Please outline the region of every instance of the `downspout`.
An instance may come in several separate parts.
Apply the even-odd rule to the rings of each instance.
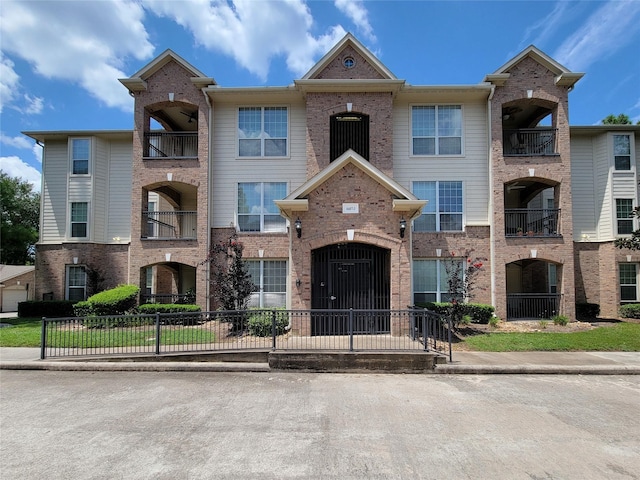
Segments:
[[[490,232],[490,249],[491,275],[490,279],[491,291],[491,302],[495,307],[496,301],[496,275],[495,252],[495,238],[494,217],[493,178],[492,134],[492,109],[491,104],[495,91],[495,85],[492,85],[490,94],[488,98],[487,107],[488,129],[488,163],[489,185],[489,199],[488,208]]]
[[[206,255],[208,256],[211,249],[211,214],[213,210],[212,206],[213,202],[212,187],[212,180],[213,176],[212,172],[213,158],[212,160],[213,130],[213,116],[212,105],[209,97],[205,90],[206,86],[201,89],[208,107],[208,114],[209,118],[208,125],[208,152],[207,193],[207,209],[206,250]],[[205,294],[206,304],[206,310],[210,309],[210,262],[204,262],[205,272],[205,276],[206,290]]]

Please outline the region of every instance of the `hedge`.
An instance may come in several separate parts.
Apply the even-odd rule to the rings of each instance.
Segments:
[[[254,336],[263,337],[268,337],[272,336],[273,322],[273,310],[257,310],[253,311],[250,311],[248,322],[249,333]],[[289,323],[289,318],[287,312],[282,309],[275,309],[276,313],[276,335],[280,335],[284,334]]]
[[[629,318],[640,319],[640,304],[625,304],[620,307],[620,316],[623,318]]]
[[[153,314],[157,313],[164,314],[176,314],[161,317],[161,323],[168,325],[193,325],[202,323],[203,319],[200,314],[201,310],[200,306],[191,304],[162,304],[155,303],[151,304],[144,304],[137,307],[137,312],[141,314]]]
[[[493,316],[495,310],[493,306],[484,304],[466,303],[461,305],[462,307],[462,316],[467,315],[476,323],[487,324]],[[426,308],[437,313],[445,316],[449,315],[449,309],[452,305],[448,302],[419,302],[414,306],[420,308]]]
[[[593,303],[576,303],[576,317],[579,319],[592,319],[598,317],[600,314],[600,305]]]
[[[136,307],[138,294],[140,290],[138,286],[132,285],[120,285],[115,288],[98,293],[90,297],[85,302],[78,302],[74,307],[74,311],[77,317],[116,315],[123,315],[131,311]]]
[[[18,317],[24,318],[29,317],[33,318],[38,317],[57,318],[74,316],[74,301],[62,300],[51,300],[47,301],[27,301],[18,303]]]

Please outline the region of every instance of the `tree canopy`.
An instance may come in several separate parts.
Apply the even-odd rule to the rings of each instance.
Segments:
[[[617,124],[626,125],[631,125],[632,122],[629,116],[622,113],[618,115],[611,114],[606,117],[602,120],[602,124],[607,125],[613,125]],[[639,120],[636,124],[640,124]]]
[[[13,178],[4,172],[0,170],[0,203],[1,213],[0,236],[0,262],[4,264],[17,265],[33,264],[35,257],[35,244],[38,240],[39,230],[40,194],[34,191],[31,184],[19,178]]]

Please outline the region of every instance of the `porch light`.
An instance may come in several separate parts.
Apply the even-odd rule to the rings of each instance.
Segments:
[[[407,224],[406,220],[403,218],[401,218],[400,223],[400,237],[403,238],[404,238]]]
[[[294,224],[297,235],[297,238],[301,238],[302,228],[302,223],[298,216]]]

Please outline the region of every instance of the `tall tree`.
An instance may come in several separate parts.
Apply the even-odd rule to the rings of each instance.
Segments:
[[[40,194],[34,191],[31,184],[17,177],[13,178],[4,172],[0,170],[0,203],[1,213],[0,236],[0,263],[18,265],[33,264],[35,257],[35,244],[38,240],[39,230]]]
[[[616,116],[612,114],[609,115],[602,120],[602,124],[606,125],[621,124],[627,125],[632,123],[629,116],[622,113]]]

